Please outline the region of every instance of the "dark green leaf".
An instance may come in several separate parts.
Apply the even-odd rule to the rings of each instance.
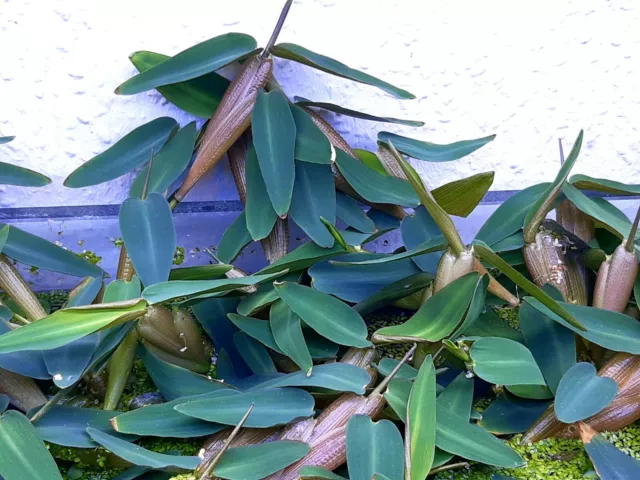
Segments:
[[[246,216],[246,208],[241,213],[224,232],[217,246],[217,255],[221,262],[232,263],[245,247],[252,242],[252,238],[247,227]]]
[[[385,377],[389,375],[398,364],[400,361],[396,359],[385,357],[387,358],[382,358],[377,366],[377,368],[380,374]],[[399,379],[413,380],[417,376],[418,370],[410,365],[404,364],[396,374],[394,378]]]
[[[151,152],[160,150],[173,130],[177,127],[177,123],[174,119],[167,117],[161,117],[135,129],[106,150],[83,164],[68,176],[63,185],[71,188],[80,188],[99,184],[119,177],[135,169],[145,163],[150,158]]]
[[[271,329],[270,322],[266,320],[262,320],[232,313],[229,313],[227,316],[235,326],[243,332],[255,339],[276,352],[284,354],[277,344]]]
[[[311,373],[313,362],[303,334],[300,317],[295,314],[281,299],[271,306],[270,311],[269,321],[275,342],[282,352],[291,359],[306,373]]]
[[[468,309],[463,321],[449,337],[456,339],[459,336],[464,335],[473,325],[478,319],[485,308],[485,301],[490,279],[488,275],[483,275],[478,282]]]
[[[407,379],[394,379],[390,382],[387,390],[383,395],[393,410],[404,423],[406,420],[408,399],[413,385],[413,382]]]
[[[73,297],[71,295],[65,305],[65,308],[88,305],[93,302],[102,288],[103,284],[102,278],[92,277],[86,277],[81,285],[79,289],[75,291]]]
[[[270,48],[270,53],[275,56],[295,61],[331,74],[376,87],[392,95],[397,98],[408,99],[412,99],[416,97],[405,90],[401,89],[368,74],[351,68],[340,62],[292,43],[281,43]]]
[[[0,474],[7,480],[62,480],[62,477],[54,460],[33,426],[25,416],[13,409],[4,413],[0,418]]]
[[[296,131],[295,158],[300,161],[330,165],[332,162],[332,148],[328,139],[311,118],[308,113],[298,106],[292,105],[291,112],[295,121]]]
[[[525,244],[523,235],[521,231],[519,231],[513,234],[494,244],[491,248],[496,252],[500,253],[505,252],[509,252],[521,249]]]
[[[224,274],[231,270],[234,266],[226,264],[211,264],[207,265],[202,265],[190,267],[175,268],[170,271],[169,280],[207,280],[220,278],[224,277]]]
[[[350,109],[335,104],[323,102],[317,102],[311,101],[302,97],[295,96],[294,99],[297,105],[304,107],[310,107],[319,108],[343,115],[355,118],[379,122],[392,123],[410,126],[419,127],[424,125],[424,122],[420,121],[407,120],[390,117],[381,117]]]
[[[418,245],[416,248],[396,254],[384,255],[379,258],[369,259],[358,261],[354,261],[346,262],[338,260],[329,260],[330,263],[337,264],[360,265],[367,265],[380,264],[394,262],[405,259],[440,251],[446,250],[448,244],[443,236],[432,238]]]
[[[120,227],[127,250],[138,276],[144,285],[148,287],[168,280],[176,248],[176,236],[171,209],[166,199],[160,193],[152,193],[144,200],[132,197],[125,200],[120,209],[119,220]]]
[[[331,296],[314,289],[288,282],[275,285],[281,299],[309,326],[321,335],[338,344],[359,347],[366,347],[371,345],[367,338],[367,328],[361,316],[351,308],[339,300]]]
[[[228,33],[210,39],[193,46],[129,79],[118,87],[114,93],[122,95],[132,95],[166,85],[173,84],[196,78],[219,69],[248,54],[256,49],[257,43],[251,36],[239,33]]]
[[[0,184],[21,186],[26,187],[39,187],[47,185],[52,182],[50,178],[33,170],[18,166],[3,162],[0,162]]]
[[[520,399],[507,394],[500,396],[489,405],[482,413],[482,420],[477,424],[489,432],[498,435],[513,434],[527,431],[549,406],[549,401],[544,401]]]
[[[436,403],[438,408],[446,408],[455,414],[463,418],[467,418],[471,416],[473,400],[474,381],[472,377],[467,377],[466,372],[462,372],[438,395]]]
[[[413,249],[429,239],[441,237],[442,233],[429,213],[424,206],[420,206],[415,211],[413,215],[408,215],[402,220],[401,227],[402,240],[407,249]],[[435,275],[438,263],[443,252],[435,252],[411,258],[423,271]]]
[[[274,302],[279,299],[273,283],[264,283],[259,285],[256,292],[243,298],[240,302],[237,308],[237,313],[242,315],[249,316],[253,315]],[[298,284],[301,275],[300,272],[292,272],[292,273],[285,275],[281,278],[281,281],[290,281]]]
[[[313,242],[309,242],[302,245],[297,248],[272,264],[262,269],[258,274],[264,274],[278,272],[287,269],[292,272],[305,269],[325,259],[345,253],[345,251],[340,245],[336,244],[332,248],[328,249],[320,247]]]
[[[275,441],[262,444],[231,448],[223,455],[213,472],[216,477],[231,480],[260,480],[290,465],[304,457],[311,449],[306,443],[294,441]]]
[[[356,200],[348,196],[341,192],[336,192],[336,216],[342,220],[347,225],[365,233],[373,233],[376,227],[374,223],[363,211]]]
[[[10,402],[10,398],[6,395],[2,394],[0,394],[0,414],[2,414],[7,408]]]
[[[407,432],[410,455],[410,480],[425,480],[431,468],[434,460],[436,438],[436,410],[436,383],[435,368],[430,354],[422,364],[409,395],[406,420],[408,424]]]
[[[140,297],[141,293],[141,285],[137,276],[134,276],[131,281],[121,280],[117,280],[113,281],[106,286],[103,296],[103,303],[107,303],[119,301],[131,300]]]
[[[18,374],[38,379],[50,379],[51,375],[48,371],[44,361],[43,352],[39,351],[22,351],[20,352],[0,354],[0,368],[5,369]],[[11,330],[8,321],[2,319],[0,322],[0,336]],[[11,312],[9,318],[13,315]]]
[[[246,205],[244,213],[246,217],[246,228],[251,236],[255,240],[260,240],[267,237],[273,229],[278,216],[271,203],[260,167],[254,146],[251,144],[247,150],[246,159],[246,182],[247,196]],[[244,236],[238,243],[244,245]]]
[[[495,135],[491,135],[486,137],[470,140],[466,140],[448,144],[435,144],[406,137],[389,132],[378,132],[378,140],[384,142],[391,142],[398,151],[416,159],[432,162],[446,162],[459,159],[472,153],[495,139]]]
[[[544,379],[530,351],[520,343],[508,339],[487,337],[475,341],[469,353],[474,363],[474,371],[479,377],[488,382],[501,385],[545,385]]]
[[[504,321],[499,317],[493,309],[488,308],[475,322],[466,329],[464,336],[469,337],[495,337],[506,338],[523,343],[523,337],[520,332],[512,328]]]
[[[249,336],[243,332],[236,332],[234,335],[234,342],[238,351],[249,368],[254,374],[258,374],[278,373],[275,365],[269,354],[263,345],[252,337]]]
[[[434,277],[428,272],[415,274],[399,280],[386,286],[360,302],[353,307],[360,315],[365,315],[403,298],[407,297],[424,289],[432,282]]]
[[[158,153],[154,155],[147,190],[148,193],[156,192],[161,193],[165,192],[181,174],[185,170],[188,165],[194,150],[197,132],[195,122],[191,122],[171,137]],[[147,174],[147,169],[143,169],[136,178],[133,183],[129,192],[130,197],[142,198],[141,197]]]
[[[119,457],[138,466],[146,466],[159,469],[170,467],[176,467],[187,470],[194,470],[199,464],[201,459],[196,456],[182,456],[157,453],[143,448],[139,446],[103,432],[94,428],[88,427],[87,432],[93,440]]]
[[[291,201],[294,184],[294,158],[296,131],[296,127],[286,95],[279,91],[268,93],[259,92],[252,115],[252,125],[253,139],[258,161],[267,192],[276,213],[281,216],[287,214]]]
[[[205,118],[211,118],[217,109],[230,83],[227,79],[214,72],[193,79],[156,88],[166,99],[188,113]],[[141,74],[142,73],[172,57],[149,51],[138,51],[128,57]]]
[[[377,203],[387,203],[411,207],[418,207],[419,201],[411,185],[405,180],[382,174],[368,167],[363,163],[350,156],[340,149],[336,147],[336,165],[347,181],[365,200]]]
[[[547,386],[539,385],[508,385],[504,387],[508,390],[507,391],[518,397],[526,399],[539,400],[547,400],[553,398],[553,394]]]
[[[8,143],[15,139],[15,136],[0,136],[0,145]]]
[[[323,467],[313,466],[303,466],[299,472],[300,478],[304,480],[348,480]]]
[[[66,388],[76,383],[84,374],[85,370],[89,364],[100,341],[100,332],[95,332],[68,344],[51,350],[46,350],[42,352],[47,369],[51,375],[56,386],[60,388]]]
[[[382,420],[374,423],[368,415],[354,415],[348,420],[346,434],[346,448],[347,462],[350,473],[350,480],[371,480],[375,474],[381,474],[391,480],[402,480],[404,472],[403,457],[403,439],[398,429],[390,420]]]
[[[611,378],[598,376],[596,369],[591,363],[582,362],[574,365],[566,372],[559,383],[555,398],[554,409],[557,417],[561,422],[569,424],[588,418],[595,415],[611,403],[618,393],[618,384]]]
[[[268,389],[258,389],[233,395],[211,397],[199,400],[191,400],[177,405],[173,408],[183,414],[206,421],[229,425],[236,425],[242,418],[252,404],[255,406],[245,423],[245,427],[265,428],[287,423],[297,418],[310,417],[314,412],[314,400],[310,393],[300,389],[288,388],[272,388]]]
[[[333,237],[320,219],[323,218],[335,226],[336,216],[336,200],[334,179],[331,166],[314,163],[295,161],[295,181],[290,210],[290,215],[293,221],[318,245],[325,248],[331,248],[335,242]]]
[[[590,440],[585,442],[585,448],[599,476],[603,480],[630,480],[640,477],[640,461],[637,459],[626,454],[607,441],[600,435],[595,435]]]
[[[578,189],[602,192],[617,195],[640,195],[640,185],[626,184],[611,180],[593,177],[581,174],[572,176],[568,182]]]

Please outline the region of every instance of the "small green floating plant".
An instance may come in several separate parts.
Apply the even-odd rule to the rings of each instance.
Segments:
[[[140,170],[120,211],[120,259],[116,278],[109,278],[97,263],[102,252],[77,254],[9,225],[0,229],[0,284],[5,296],[0,311],[0,474],[7,480],[78,478],[136,478],[151,474],[178,479],[318,479],[388,480],[638,478],[640,333],[638,310],[637,216],[633,223],[607,199],[586,195],[591,191],[637,196],[640,187],[581,175],[569,176],[582,148],[581,131],[554,181],[530,186],[501,204],[468,245],[462,240],[451,217],[469,216],[492,185],[494,172],[486,172],[429,189],[406,160],[450,163],[492,142],[494,135],[442,145],[380,131],[377,152],[355,149],[318,114],[322,109],[365,120],[419,126],[423,122],[375,116],[322,101],[287,97],[273,73],[274,56],[377,88],[399,99],[415,98],[409,92],[298,45],[276,41],[292,2],[287,0],[270,40],[262,49],[250,35],[228,32],[172,56],[142,50],[129,57],[139,73],[115,89],[118,95],[133,95],[154,89],[185,112],[208,119],[200,129],[163,116],[139,127],[74,171],[64,182],[69,189],[91,186]],[[210,265],[182,266],[186,253],[178,245],[172,211],[226,155],[245,210],[218,236]],[[80,278],[76,289],[37,297],[17,271],[13,262]],[[50,180],[37,173],[0,162],[0,183],[38,188]],[[268,265],[249,275],[233,263],[251,242],[260,242]],[[370,251],[371,241],[391,231],[399,231],[403,245],[392,254]],[[289,224],[302,229],[310,241],[290,251]],[[218,72],[231,64],[238,72],[231,81]]]

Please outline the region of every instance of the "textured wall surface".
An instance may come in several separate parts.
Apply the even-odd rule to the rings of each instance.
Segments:
[[[287,61],[277,61],[277,76],[289,94],[333,102],[372,113],[423,120],[427,125],[415,129],[329,116],[332,121],[356,147],[374,148],[377,131],[384,129],[439,143],[497,134],[497,140],[465,160],[447,164],[420,164],[420,169],[431,186],[482,171],[496,170],[494,189],[517,189],[553,177],[558,166],[557,137],[570,144],[582,127],[586,132],[584,149],[575,171],[640,183],[640,53],[640,4],[633,0],[612,1],[602,0],[515,2],[504,0],[428,2],[421,0],[295,0],[280,40],[295,42],[410,90],[418,99],[398,101],[373,88],[336,78]],[[281,8],[282,0],[109,0],[0,0],[0,135],[17,135],[17,140],[0,148],[0,159],[41,171],[52,177],[54,184],[40,191],[1,186],[0,207],[119,203],[126,195],[130,177],[82,190],[66,190],[61,183],[68,173],[137,126],[163,115],[173,116],[183,125],[192,119],[164,101],[155,91],[131,97],[115,96],[113,88],[136,72],[126,57],[135,50],[146,49],[171,55],[215,35],[231,31],[248,32],[264,45]],[[188,201],[237,198],[223,170],[188,197]]]

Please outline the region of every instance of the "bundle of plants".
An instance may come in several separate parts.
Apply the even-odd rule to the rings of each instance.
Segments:
[[[637,285],[637,216],[634,222],[600,194],[638,195],[638,186],[579,175],[568,178],[584,139],[581,131],[554,181],[529,186],[500,205],[468,244],[461,238],[452,217],[469,217],[492,185],[494,172],[486,172],[429,189],[407,160],[452,163],[491,142],[494,136],[440,145],[380,131],[377,152],[355,149],[320,115],[325,110],[370,121],[422,126],[421,122],[377,116],[321,101],[287,97],[273,73],[274,56],[371,86],[403,100],[414,98],[409,92],[298,45],[276,41],[292,1],[287,1],[268,44],[261,49],[249,34],[231,33],[215,37],[171,57],[153,52],[136,52],[129,58],[140,72],[115,89],[122,96],[155,90],[187,113],[208,119],[200,129],[165,116],[142,125],[73,172],[64,182],[69,189],[97,185],[136,171],[137,176],[118,216],[123,243],[115,279],[88,260],[10,225],[0,229],[0,285],[5,295],[0,324],[0,474],[7,480],[78,478],[274,479],[525,479],[638,479],[640,450],[633,423],[640,417],[640,332]],[[209,250],[210,264],[175,268],[176,233],[172,211],[221,160],[229,162],[244,210]],[[18,263],[79,277],[79,284],[56,309],[33,293],[14,265]],[[34,187],[48,183],[46,176],[1,163],[0,182]],[[245,247],[259,241],[268,264],[250,275],[233,265]],[[397,230],[403,244],[391,254],[372,251],[373,240]],[[291,250],[289,225],[306,233],[307,242]],[[231,81],[219,72],[236,71]]]

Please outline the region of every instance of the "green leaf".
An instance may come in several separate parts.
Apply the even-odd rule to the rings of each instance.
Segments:
[[[511,252],[515,250],[520,250],[525,244],[523,235],[521,231],[515,233],[492,245],[492,249],[496,252],[500,253],[505,252]]]
[[[0,414],[1,414],[6,410],[9,405],[10,401],[10,399],[7,395],[1,394],[0,395]]]
[[[9,235],[2,249],[2,253],[21,263],[43,269],[80,277],[92,276],[96,277],[104,274],[101,268],[93,264],[84,258],[70,251],[58,246],[39,237],[21,230],[13,226],[9,226]],[[0,223],[0,228],[6,225]]]
[[[398,429],[390,420],[382,420],[374,423],[368,415],[353,415],[347,423],[346,436],[346,447],[347,463],[350,473],[350,480],[370,480],[377,474],[381,474],[391,480],[402,480],[404,472],[403,457],[403,439]]]
[[[364,394],[366,386],[370,383],[371,377],[367,371],[354,365],[340,362],[334,362],[314,366],[311,375],[302,370],[285,375],[279,377],[262,383],[255,387],[260,389],[286,387],[315,387],[344,392],[352,392],[360,395]]]
[[[257,291],[251,295],[248,295],[243,298],[238,305],[237,310],[238,315],[251,316],[264,309],[279,299],[273,283],[263,283],[257,287]],[[290,281],[296,283],[300,282],[301,272],[293,272],[281,277],[281,281]]]
[[[174,409],[174,406],[193,400],[197,400],[208,397],[237,395],[236,391],[227,389],[190,397],[183,397],[158,405],[150,405],[124,413],[114,412],[115,418],[110,422],[117,432],[147,436],[182,438],[190,438],[211,435],[225,428],[227,426],[203,421],[183,414]]]
[[[314,163],[295,161],[295,180],[290,210],[290,215],[293,221],[318,245],[325,248],[331,248],[334,244],[334,238],[320,219],[323,218],[335,226],[336,216],[336,204],[335,185],[331,166]]]
[[[359,195],[369,202],[382,203],[386,203],[411,207],[418,207],[419,201],[414,190],[406,180],[382,174],[368,167],[363,163],[350,156],[339,148],[335,148],[336,156],[336,165],[349,184],[354,188]]]
[[[473,243],[474,252],[482,261],[486,262],[499,270],[519,287],[524,290],[558,315],[569,324],[581,332],[585,331],[585,326],[580,322],[565,308],[561,302],[557,302],[550,296],[536,285],[530,281],[489,248],[485,243],[476,239]]]
[[[342,262],[338,260],[329,260],[329,262],[334,264],[355,265],[368,265],[388,263],[431,253],[446,250],[448,244],[443,236],[437,236],[439,237],[432,238],[418,245],[416,248],[396,254],[385,255],[378,258],[370,259],[359,261]]]
[[[224,232],[217,246],[217,255],[220,261],[227,263],[233,262],[246,246],[252,242],[252,238],[247,226],[246,215],[246,207],[240,214]]]
[[[507,391],[518,397],[526,399],[539,400],[547,400],[553,398],[553,394],[550,389],[546,386],[538,385],[508,385],[504,387],[508,390]]]
[[[338,244],[329,249],[320,247],[313,242],[309,242],[300,246],[277,261],[259,271],[257,274],[266,274],[275,272],[279,272],[286,269],[292,272],[306,269],[318,262],[339,255],[344,254],[345,250]]]
[[[432,162],[447,162],[457,160],[472,153],[495,139],[495,135],[480,138],[471,140],[466,140],[448,144],[435,144],[406,137],[389,132],[378,132],[378,140],[382,142],[391,142],[399,152],[416,159]]]
[[[102,304],[59,310],[43,319],[8,332],[0,336],[0,353],[14,352],[25,350],[49,350],[65,345],[94,332],[117,323],[122,323],[141,316],[146,308],[146,302],[142,300],[134,300],[127,302],[121,302],[109,304]]]
[[[299,472],[300,478],[304,480],[348,480],[323,467],[313,466],[303,466]]]
[[[51,179],[48,177],[33,170],[18,166],[3,162],[0,162],[0,184],[21,186],[28,187],[39,187],[47,185],[51,183]]]
[[[315,102],[301,97],[295,96],[294,99],[297,105],[301,107],[310,107],[319,108],[339,114],[359,119],[380,122],[399,124],[408,126],[419,127],[424,125],[424,122],[420,121],[407,120],[390,117],[381,117],[343,107],[335,104],[324,102]]]
[[[228,385],[218,382],[212,381],[203,375],[199,375],[186,369],[163,361],[149,350],[145,348],[139,348],[138,353],[143,362],[146,369],[153,382],[165,399],[169,401],[182,397],[198,395],[212,392],[227,389]]]
[[[478,318],[478,320],[468,327],[465,332],[465,337],[495,337],[506,338],[523,343],[524,341],[521,333],[508,325],[505,321],[501,319],[493,309],[489,308]]]
[[[275,441],[262,444],[231,448],[223,455],[218,464],[214,467],[213,472],[216,477],[232,480],[259,480],[279,471],[304,457],[311,449],[306,443],[294,441]]]
[[[227,79],[213,72],[193,79],[156,88],[158,92],[169,101],[183,110],[198,117],[211,118],[217,109],[230,83]],[[129,58],[141,74],[172,57],[149,51],[139,51],[132,54]]]
[[[408,465],[410,469],[410,480],[425,480],[433,464],[436,440],[436,411],[441,409],[436,409],[436,391],[435,368],[431,356],[427,356],[420,368],[409,396],[406,420],[408,424],[406,436],[409,437],[407,449],[410,453],[410,461]]]
[[[233,265],[223,264],[210,264],[206,265],[202,265],[190,267],[175,268],[170,271],[169,280],[210,280],[224,277],[225,273],[226,273],[233,269]]]
[[[64,182],[64,185],[70,188],[80,188],[95,185],[115,179],[139,167],[149,160],[151,153],[159,150],[165,143],[173,130],[177,129],[177,123],[174,119],[167,117],[160,117],[133,130],[106,150],[83,164],[71,173]]]
[[[39,351],[22,351],[20,352],[0,354],[0,368],[32,378],[47,380],[51,378],[51,374],[48,371],[44,359],[43,352]],[[0,322],[0,336],[12,330],[7,320],[2,319]],[[9,311],[9,319],[14,315]]]
[[[254,146],[251,144],[247,150],[246,161],[246,183],[247,195],[245,211],[246,219],[246,227],[249,233],[254,240],[260,240],[267,237],[271,232],[276,222],[278,216],[271,203],[260,167]]]
[[[573,176],[569,179],[569,183],[580,190],[586,190],[602,192],[617,195],[640,195],[640,185],[634,184],[626,184],[611,180],[593,177],[579,174]]]
[[[296,132],[296,127],[286,95],[279,91],[268,93],[259,92],[252,114],[252,124],[253,140],[258,161],[267,192],[276,213],[281,216],[286,215],[289,209],[294,185],[294,159]]]
[[[26,417],[17,411],[11,410],[4,413],[0,418],[0,474],[7,480],[62,480],[62,477],[54,460],[33,426]]]
[[[401,227],[402,240],[406,248],[409,250],[416,248],[421,244],[429,239],[441,237],[442,234],[439,228],[424,206],[422,205],[415,210],[413,215],[408,215],[402,220]],[[423,271],[428,272],[435,275],[442,252],[435,252],[411,258]]]
[[[455,280],[428,299],[410,319],[403,324],[381,328],[374,333],[372,337],[374,341],[384,343],[384,342],[395,343],[409,341],[419,341],[436,342],[448,336],[461,321],[471,301],[480,278],[477,272],[472,272]]]
[[[357,347],[366,347],[371,345],[367,338],[367,328],[361,316],[351,308],[336,298],[308,287],[288,282],[284,282],[275,286],[280,297],[304,322],[319,334],[338,344]]]
[[[173,84],[193,79],[217,70],[254,51],[257,46],[255,39],[249,35],[238,33],[228,33],[210,39],[193,46],[131,78],[116,88],[115,93],[122,95],[132,95],[153,89],[161,86]]]
[[[271,305],[270,312],[269,321],[275,342],[282,352],[292,360],[306,373],[310,373],[313,366],[313,362],[303,334],[300,317],[295,314],[281,299]]]
[[[582,362],[574,365],[566,372],[559,383],[555,398],[554,409],[557,417],[561,422],[569,424],[591,417],[610,405],[618,393],[618,384],[611,378],[598,376],[596,369],[591,363]]]
[[[161,193],[165,192],[181,174],[187,167],[193,153],[197,134],[196,126],[195,122],[191,122],[170,138],[158,153],[154,156],[148,183],[147,192],[150,193],[154,192]],[[131,197],[141,198],[143,189],[147,175],[147,169],[143,169],[138,175],[131,186],[129,193]]]
[[[399,360],[392,358],[385,357],[380,360],[377,366],[378,373],[384,377],[388,376],[397,366],[400,362]],[[403,364],[400,368],[396,374],[394,378],[399,379],[414,380],[418,373],[417,369],[407,364]]]
[[[500,396],[489,405],[482,413],[482,418],[477,424],[489,432],[497,435],[501,435],[521,433],[527,431],[543,413],[549,405],[549,401],[530,400],[522,399],[505,394]]]
[[[466,376],[466,372],[462,372],[438,395],[436,403],[438,408],[444,408],[448,409],[455,414],[463,418],[468,418],[471,416],[473,400],[474,380]]]
[[[55,385],[60,388],[66,388],[76,383],[84,374],[86,369],[89,364],[100,341],[100,332],[95,332],[56,349],[46,350],[42,352],[47,369],[52,376]]]
[[[608,349],[619,352],[625,352],[635,354],[640,354],[640,324],[634,319],[621,313],[599,309],[592,307],[582,306],[561,302],[557,303],[576,318],[580,318],[587,330],[582,331],[573,326],[557,315],[535,298],[526,297],[522,300],[553,320],[570,329],[589,341]]]
[[[406,422],[407,410],[407,405],[413,384],[413,382],[407,379],[397,378],[390,382],[387,390],[384,394],[385,398],[394,411],[403,422]]]
[[[15,136],[0,136],[0,145],[8,143],[15,139]]]
[[[520,343],[508,339],[487,337],[475,341],[469,353],[474,363],[474,371],[479,377],[488,382],[501,385],[545,385],[544,379],[530,351]]]
[[[90,304],[95,300],[103,285],[103,281],[102,278],[92,277],[86,277],[72,296],[70,296],[65,305],[65,308],[69,308],[78,306],[82,306]]]
[[[241,331],[234,334],[234,342],[238,351],[252,372],[257,375],[261,374],[278,373],[273,361],[269,354],[262,344],[253,338]]]
[[[490,246],[497,251],[496,244],[522,229],[527,213],[551,185],[550,183],[540,183],[524,189],[511,196],[501,204],[487,220],[480,229],[476,235],[475,239],[483,242]]]
[[[277,344],[271,329],[270,321],[258,319],[232,313],[229,313],[227,316],[235,326],[243,332],[260,342],[271,349],[281,354],[284,354]]]
[[[433,281],[434,277],[429,273],[420,273],[401,279],[386,286],[360,302],[353,307],[355,311],[362,315],[366,315],[382,307],[407,297],[424,289]]]
[[[173,408],[183,414],[206,421],[229,425],[236,425],[243,417],[249,407],[253,404],[254,408],[244,424],[246,428],[265,428],[287,423],[297,418],[302,418],[312,416],[314,412],[314,400],[310,393],[300,389],[288,388],[272,388],[268,389],[257,389],[225,397],[216,396],[198,400],[191,400],[177,405]]]
[[[488,275],[483,275],[479,280],[474,291],[473,296],[466,314],[463,321],[449,337],[453,339],[465,334],[473,325],[478,319],[485,308],[486,296],[490,280]]]
[[[376,154],[367,150],[359,149],[353,149],[353,151],[356,155],[358,159],[368,167],[379,173],[388,177],[388,173],[379,158]]]
[[[296,160],[313,163],[330,165],[332,162],[332,148],[328,139],[311,118],[305,110],[295,105],[291,105],[291,112],[295,121],[296,131],[295,156]]]
[[[292,43],[281,43],[270,48],[270,53],[274,56],[297,62],[309,66],[327,73],[376,87],[390,94],[397,98],[406,99],[412,99],[416,97],[407,91],[394,86],[373,76],[352,68],[340,62]]]
[[[576,362],[576,344],[574,332],[552,320],[526,302],[523,302],[519,310],[519,325],[524,338],[525,345],[529,348],[545,379],[546,383],[554,394],[562,377]]]
[[[196,456],[182,456],[157,453],[143,448],[139,446],[103,432],[94,428],[88,427],[87,432],[93,440],[119,457],[138,466],[146,466],[160,469],[170,467],[175,467],[187,470],[194,470],[199,464],[201,459]]]
[[[228,278],[213,280],[186,280],[162,282],[145,288],[143,292],[143,296],[150,304],[161,303],[175,298],[203,293],[211,293],[227,291],[236,289],[272,280],[282,275],[287,270],[280,270],[273,274],[257,275],[257,274],[245,277],[233,278]]]
[[[463,217],[470,215],[479,204],[493,183],[495,173],[491,171],[478,174],[445,184],[433,190],[432,193],[437,202],[448,214]]]
[[[596,435],[588,441],[585,441],[585,449],[589,456],[594,466],[597,473],[602,480],[628,480],[638,478],[640,474],[640,461],[637,459],[626,454],[607,441],[600,435]]]
[[[374,223],[363,211],[356,200],[348,196],[341,192],[336,192],[336,216],[342,220],[345,224],[354,228],[364,233],[374,233],[376,227]]]
[[[445,408],[436,408],[436,445],[443,450],[467,459],[485,464],[506,468],[515,468],[524,464],[523,459],[513,450],[491,434],[476,425],[469,423],[468,419],[458,416],[450,410]]]
[[[120,227],[127,250],[139,278],[146,287],[154,285],[167,280],[172,266],[177,241],[171,209],[166,199],[160,193],[152,193],[144,200],[132,197],[125,200],[120,209],[119,220]]]
[[[103,303],[109,303],[119,301],[131,300],[140,297],[141,293],[141,285],[137,276],[133,276],[131,281],[121,280],[117,280],[113,281],[106,286],[103,296]]]

